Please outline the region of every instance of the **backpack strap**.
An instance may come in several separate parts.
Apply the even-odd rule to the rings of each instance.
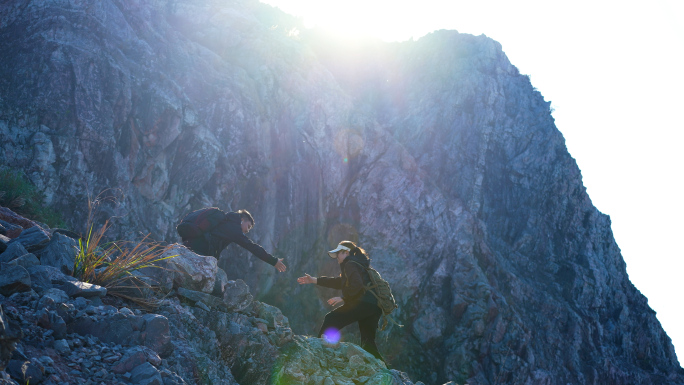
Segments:
[[[364,269],[367,273],[371,282],[370,284],[366,285],[364,285],[364,290],[368,290],[373,289],[377,287],[377,284],[374,279],[372,275],[367,272],[371,268],[367,268],[358,262],[351,260],[349,261],[358,265]],[[347,278],[347,284],[348,286],[349,279],[345,270],[345,275]],[[377,299],[377,295],[373,292],[373,293],[376,297]]]
[[[363,288],[369,290],[374,289],[378,287],[378,285],[373,275],[367,272],[370,270],[375,270],[371,268],[363,266],[363,265],[358,262],[352,260],[349,262],[352,262],[362,267],[368,274],[369,278],[371,282]],[[377,296],[374,292],[373,294],[376,295],[376,299],[378,297]]]
[[[381,329],[380,327],[380,331],[384,331],[386,329],[388,322],[388,320],[399,327],[403,327],[405,326],[398,323],[397,323],[391,315],[384,315],[383,313],[383,323]]]

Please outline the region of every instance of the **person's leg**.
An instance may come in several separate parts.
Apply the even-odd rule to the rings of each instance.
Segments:
[[[206,256],[215,256],[215,250],[212,246],[209,241],[206,237],[202,236],[202,237],[193,238],[186,241],[184,241],[184,245],[189,249],[195,253],[199,255]]]
[[[384,362],[384,358],[380,354],[375,342],[376,332],[378,326],[378,322],[381,317],[382,313],[381,309],[377,306],[372,304],[364,304],[373,308],[364,309],[364,314],[368,315],[358,321],[359,329],[361,336],[361,347],[374,356]]]
[[[222,245],[221,238],[215,235],[209,234],[205,234],[205,240],[207,243],[208,248],[211,254],[207,254],[212,256],[218,260],[223,249]]]
[[[323,324],[320,329],[318,335],[319,339],[329,328],[334,328],[339,331],[346,326],[358,320],[355,316],[354,307],[349,307],[347,304],[335,309],[327,314],[326,315]]]

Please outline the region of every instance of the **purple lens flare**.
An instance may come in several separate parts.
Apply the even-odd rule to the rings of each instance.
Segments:
[[[331,344],[335,344],[339,342],[341,337],[341,334],[339,330],[335,328],[331,327],[331,328],[326,329],[323,334],[323,337],[326,342]]]

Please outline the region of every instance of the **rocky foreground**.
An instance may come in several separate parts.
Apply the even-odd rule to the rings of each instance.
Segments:
[[[0,208],[0,283],[0,384],[143,384],[147,385],[210,384],[308,384],[316,385],[391,384],[414,384],[405,373],[387,369],[384,364],[356,345],[344,342],[333,345],[314,337],[294,335],[287,319],[278,308],[254,300],[243,280],[228,280],[214,258],[198,256],[181,245],[173,245],[164,256],[176,256],[163,262],[160,268],[148,268],[139,275],[154,278],[166,295],[154,311],[108,294],[106,288],[82,282],[71,276],[78,245],[77,241],[59,232],[17,216],[8,209]]]

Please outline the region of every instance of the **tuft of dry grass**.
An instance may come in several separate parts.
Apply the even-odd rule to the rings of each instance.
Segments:
[[[95,232],[91,223],[88,235],[85,240],[79,240],[79,252],[76,257],[73,276],[82,281],[102,286],[108,289],[108,294],[131,300],[147,308],[156,308],[159,301],[149,294],[158,291],[156,285],[144,276],[134,274],[138,270],[149,267],[161,268],[156,263],[176,256],[161,257],[165,252],[169,250],[171,246],[164,246],[156,242],[148,240],[149,234],[137,242],[126,241],[104,242],[106,230],[110,227],[109,219]]]

